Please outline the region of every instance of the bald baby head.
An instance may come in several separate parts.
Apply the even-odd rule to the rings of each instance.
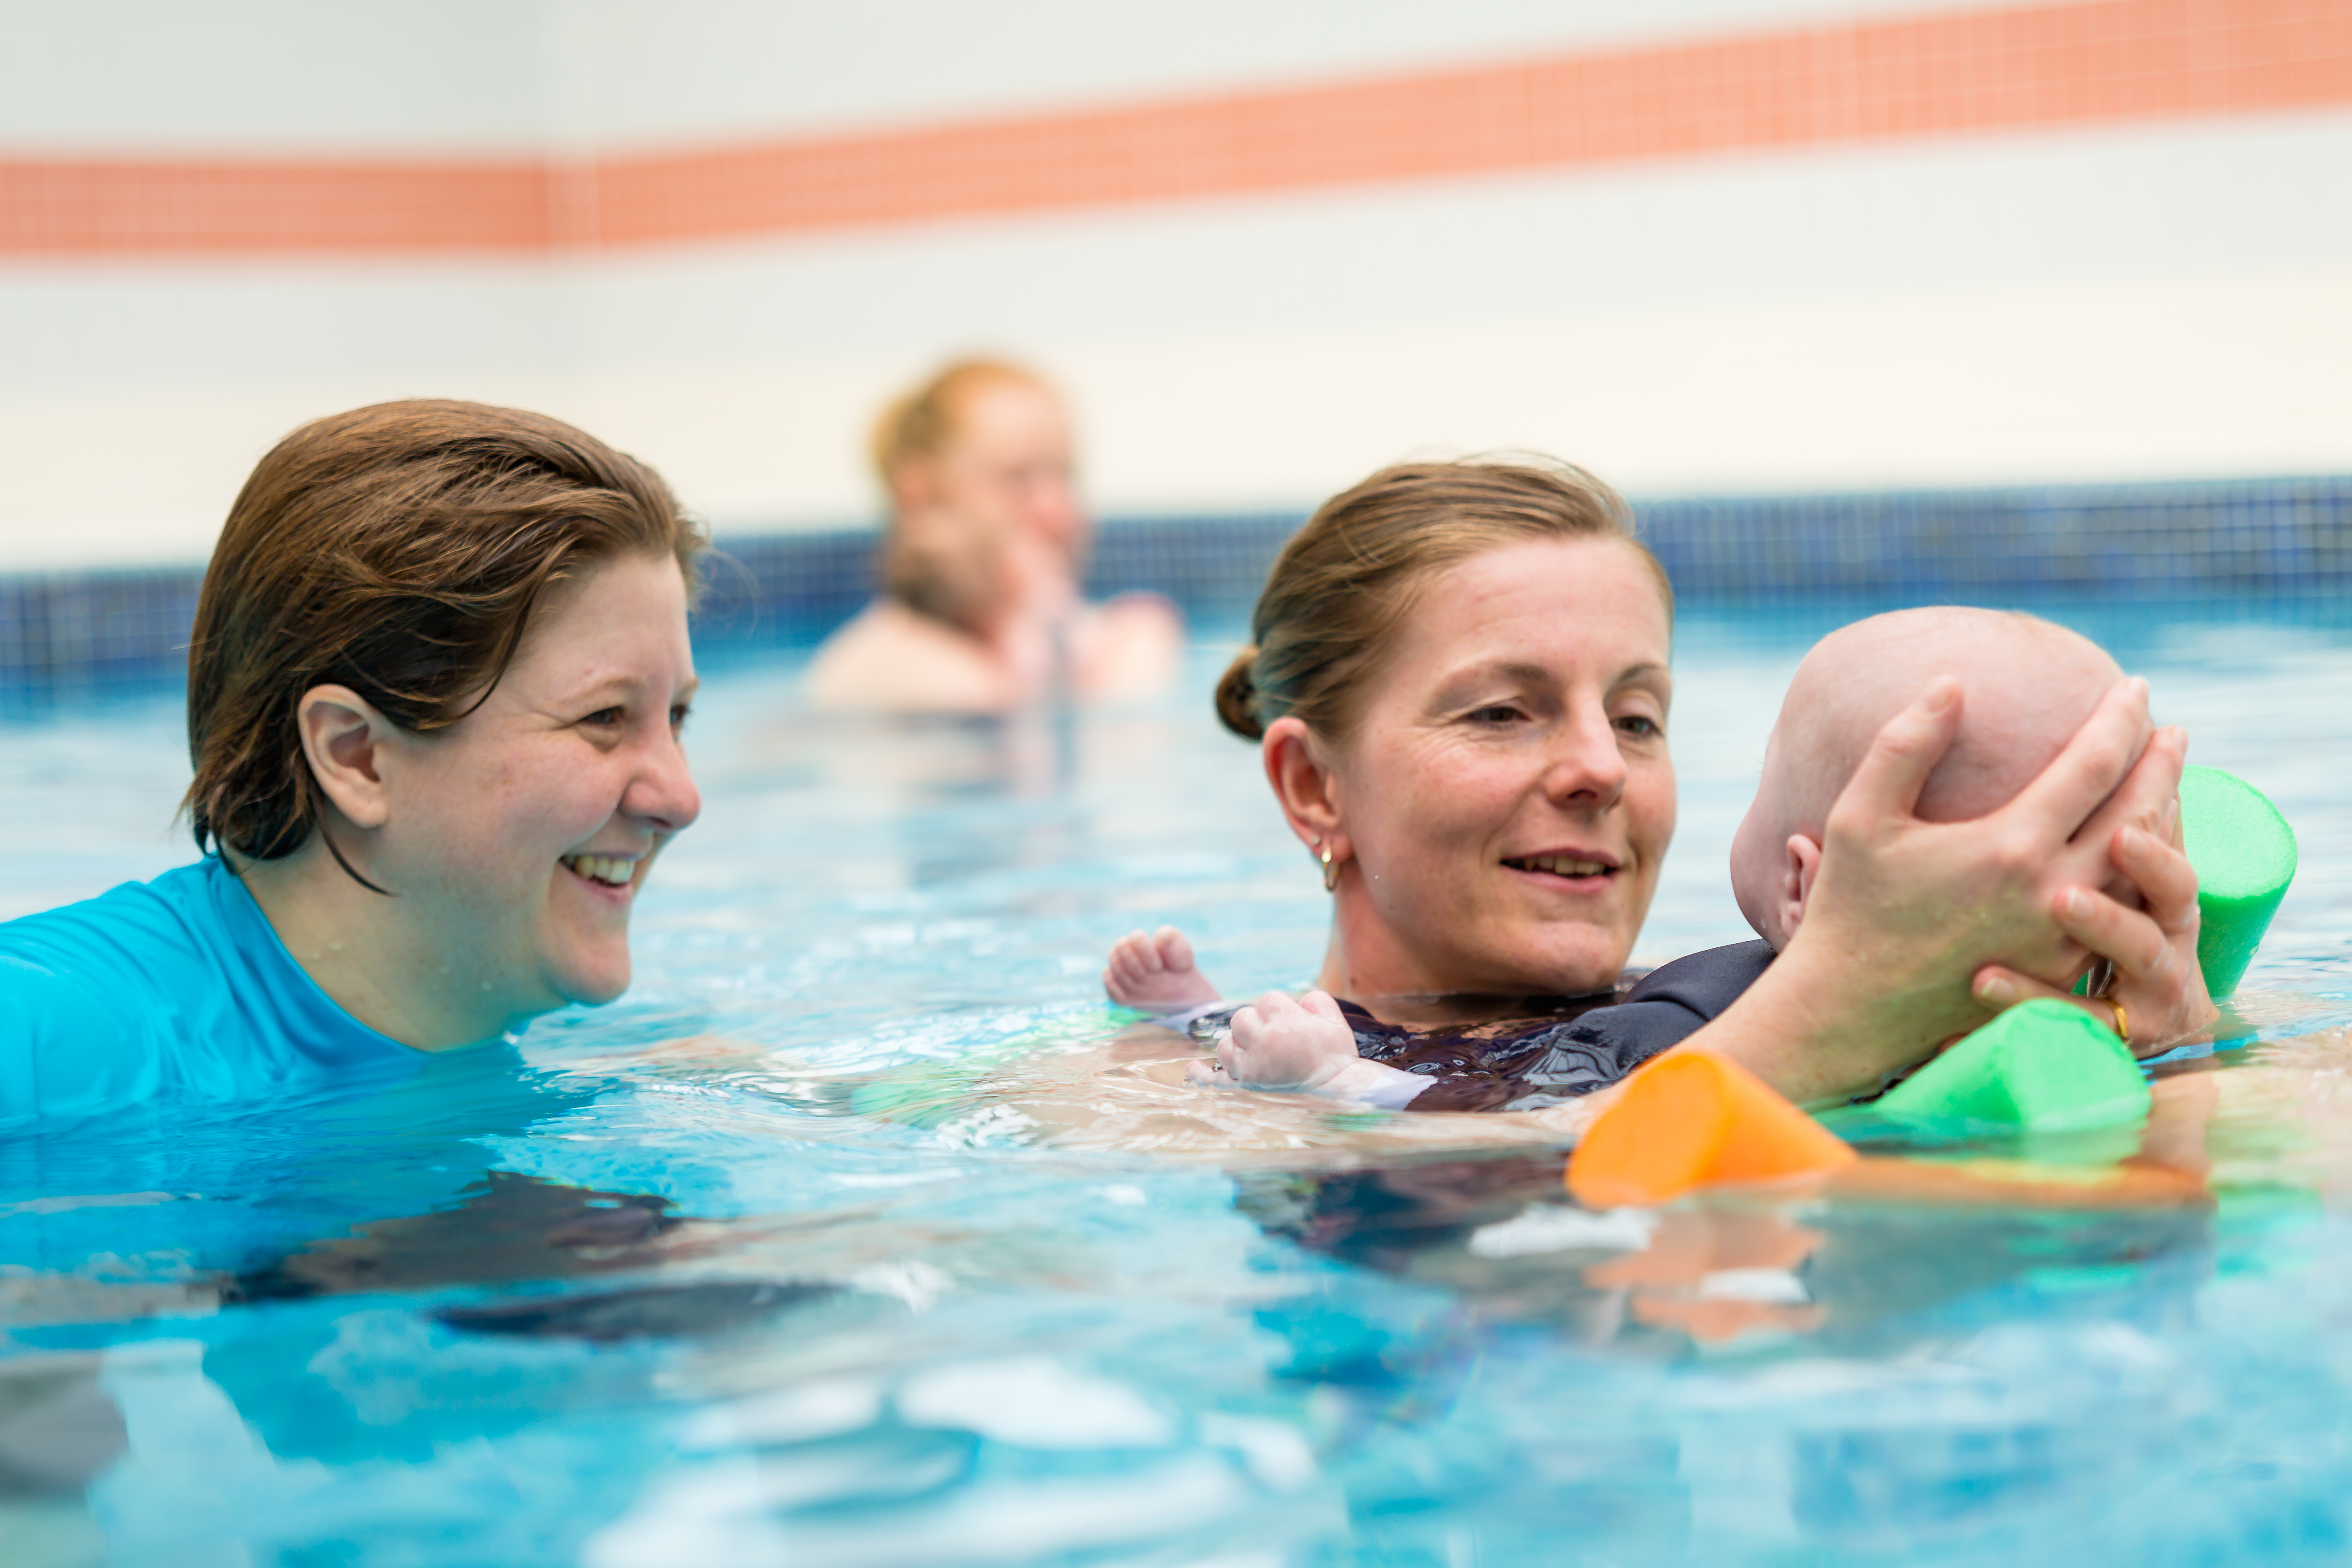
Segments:
[[[1750,924],[1777,948],[1784,946],[1800,921],[1829,812],[1882,727],[1941,676],[1958,679],[1965,691],[1959,733],[1922,791],[1916,812],[1922,820],[1959,821],[1984,816],[2009,802],[2063,749],[2123,672],[2102,648],[2074,632],[2023,614],[1960,607],[1935,607],[1892,612],[1855,623],[1825,637],[1804,658],[1790,685],[1768,746],[1759,789],[1732,847],[1731,868],[1736,896]]]

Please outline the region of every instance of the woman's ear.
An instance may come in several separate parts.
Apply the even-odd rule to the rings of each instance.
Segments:
[[[1302,720],[1286,715],[1267,727],[1262,742],[1262,757],[1267,778],[1284,815],[1297,837],[1311,847],[1328,848],[1334,862],[1347,858],[1349,847],[1334,776],[1318,739]]]
[[[391,816],[388,795],[380,770],[380,750],[396,738],[391,722],[349,688],[327,684],[306,690],[297,707],[297,727],[304,755],[321,791],[344,818],[363,830],[382,827]]]
[[[1783,944],[1795,934],[1803,919],[1806,905],[1823,855],[1820,842],[1806,835],[1793,833],[1787,840],[1776,911],[1783,932]]]

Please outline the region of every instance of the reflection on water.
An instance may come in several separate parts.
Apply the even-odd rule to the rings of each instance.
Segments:
[[[1955,1146],[1877,1188],[1722,1196],[1646,1214],[1577,1210],[1559,1180],[1572,1119],[1377,1115],[1185,1085],[1191,1042],[1114,1016],[1095,989],[1104,947],[1129,926],[1180,922],[1230,991],[1297,983],[1320,957],[1325,900],[1243,747],[1216,733],[1202,695],[1222,657],[1200,656],[1190,706],[1016,724],[813,724],[794,710],[788,671],[748,666],[713,679],[692,737],[708,813],[666,856],[639,911],[640,981],[619,1005],[547,1019],[520,1047],[444,1058],[259,1110],[136,1114],[0,1146],[0,1556],[17,1563],[1300,1563],[2337,1561],[2352,1481],[2352,826],[2331,761],[2352,659],[2334,633],[2210,626],[2133,628],[2129,654],[2205,760],[2248,774],[2297,821],[2307,866],[2241,1004],[2257,1043],[2178,1069],[2125,1147]],[[1720,868],[1779,689],[1803,641],[1784,624],[1696,618],[1683,627],[1675,725],[1684,824],[1644,949],[1663,956],[1740,935]],[[133,706],[107,720],[17,731],[0,763],[11,797],[76,851],[0,850],[0,896],[53,902],[178,857],[160,828],[180,785],[173,712]]]

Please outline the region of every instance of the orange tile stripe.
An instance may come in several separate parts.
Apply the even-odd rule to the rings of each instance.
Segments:
[[[0,157],[0,257],[190,257],[283,253],[388,254],[465,251],[546,254],[552,247],[549,173],[539,161],[447,161],[436,163],[54,160]]]
[[[541,252],[639,246],[1704,154],[2352,103],[2352,0],[2080,0],[1758,34],[1387,79],[908,130],[604,159],[590,164],[0,161],[0,256],[184,255],[286,252]]]
[[[1895,20],[1511,64],[1331,87],[1257,92],[1159,105],[609,162],[600,170],[600,233],[611,245],[844,227],[951,216],[1014,213],[1802,145],[2352,101],[2352,4],[2345,0],[2093,0],[2089,2]]]

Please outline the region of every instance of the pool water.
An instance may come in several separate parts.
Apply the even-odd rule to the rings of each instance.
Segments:
[[[2337,1562],[2352,1548],[2352,807],[2340,789],[2352,637],[2323,625],[2056,607],[2154,679],[2160,718],[2191,727],[2193,758],[2246,775],[2294,821],[2305,866],[2240,999],[2259,1042],[2203,1064],[2199,1135],[2214,1203],[2130,1211],[1714,1201],[1647,1215],[1568,1208],[1551,1138],[1479,1119],[1369,1115],[1166,1085],[1097,988],[1103,949],[1132,926],[1181,923],[1229,993],[1300,983],[1319,963],[1327,907],[1313,865],[1280,826],[1248,749],[1216,731],[1204,696],[1223,651],[1201,649],[1181,696],[1147,710],[1012,725],[818,722],[798,710],[793,658],[737,658],[714,673],[691,731],[706,815],[667,854],[637,910],[638,984],[619,1005],[544,1019],[520,1041],[250,1110],[150,1111],[0,1146],[0,1561],[44,1564],[1367,1563]],[[89,894],[193,853],[164,826],[186,775],[176,706],[145,698],[0,728],[0,790],[20,828],[0,850],[0,918]],[[1744,936],[1722,868],[1780,692],[1823,613],[1686,617],[1676,655],[1681,830],[1639,955],[1654,960]]]

